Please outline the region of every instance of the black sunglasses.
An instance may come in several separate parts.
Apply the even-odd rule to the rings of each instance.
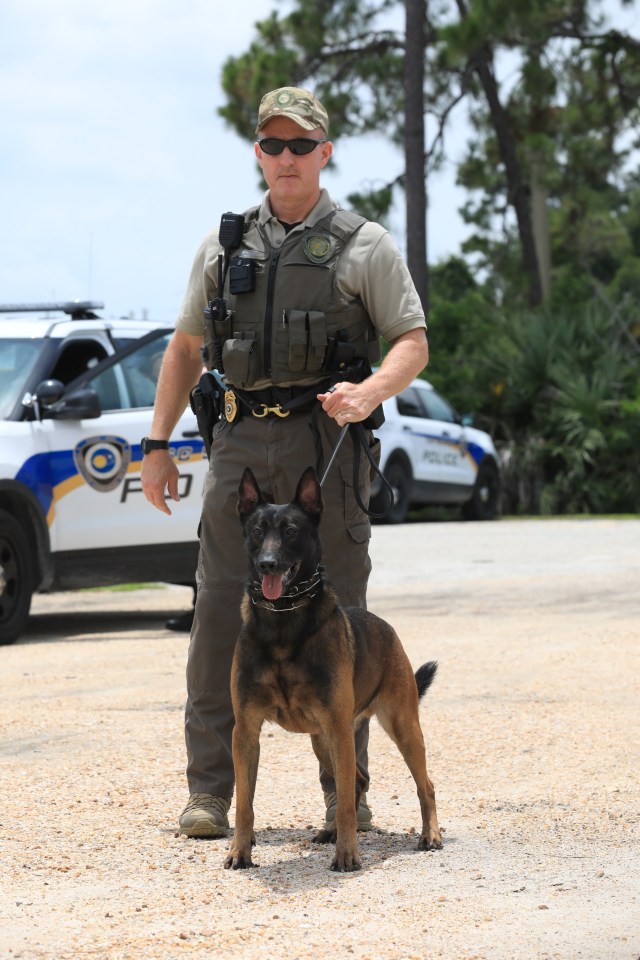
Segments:
[[[273,156],[279,156],[284,150],[286,146],[294,156],[300,156],[309,154],[320,144],[326,143],[326,140],[318,140],[310,138],[297,138],[286,140],[273,137],[269,137],[258,141],[261,150],[268,155]]]

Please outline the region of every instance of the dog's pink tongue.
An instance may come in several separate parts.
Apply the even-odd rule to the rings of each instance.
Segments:
[[[283,579],[282,575],[270,575],[268,574],[263,576],[262,585],[263,595],[270,600],[276,600],[281,596],[283,587]]]

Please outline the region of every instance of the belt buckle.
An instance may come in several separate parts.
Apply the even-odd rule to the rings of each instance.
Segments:
[[[271,413],[281,418],[285,418],[289,416],[290,412],[289,410],[283,411],[280,404],[273,406],[269,406],[265,403],[261,404],[262,409],[259,413],[255,408],[252,411],[254,417],[263,418],[267,416]]]

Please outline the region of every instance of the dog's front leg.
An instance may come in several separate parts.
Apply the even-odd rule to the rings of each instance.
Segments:
[[[234,835],[228,854],[224,862],[224,868],[242,869],[255,866],[251,858],[251,848],[255,840],[253,803],[255,791],[260,751],[259,739],[262,720],[245,721],[236,719],[232,737],[232,746],[236,786],[236,819]]]
[[[331,869],[337,871],[354,871],[362,868],[357,840],[357,824],[355,798],[356,761],[353,725],[350,713],[343,722],[338,721],[335,725],[331,749],[337,796],[336,819],[336,845],[335,856],[331,864]]]

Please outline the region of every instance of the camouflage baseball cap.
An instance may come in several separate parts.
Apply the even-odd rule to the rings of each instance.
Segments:
[[[329,130],[329,120],[326,110],[317,98],[308,90],[295,87],[282,87],[265,94],[260,103],[256,133],[271,119],[278,116],[288,117],[305,130],[312,130],[320,128],[327,134]]]

